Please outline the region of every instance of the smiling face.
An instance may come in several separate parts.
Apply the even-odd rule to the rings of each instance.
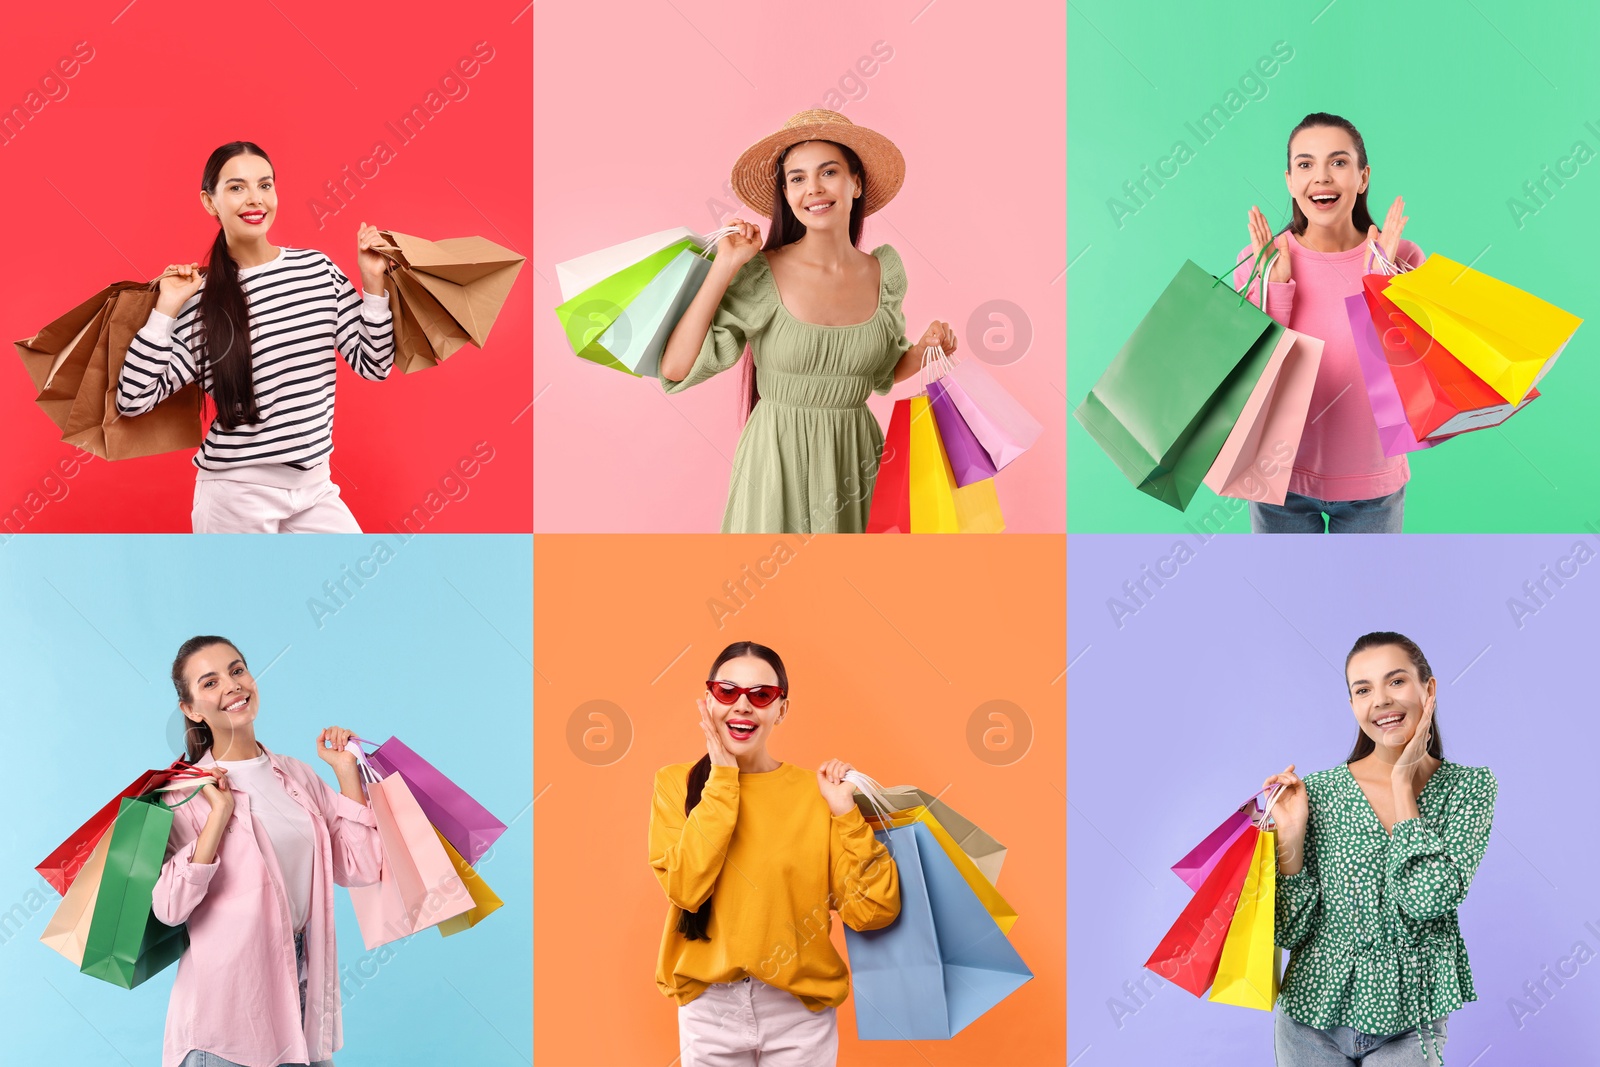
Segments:
[[[215,192],[201,192],[201,200],[207,211],[218,218],[230,242],[248,242],[264,238],[275,216],[277,207],[277,192],[271,164],[260,156],[245,154],[230,158],[221,168]]]
[[[1415,734],[1427,698],[1436,692],[1436,678],[1430,677],[1425,684],[1420,680],[1417,667],[1403,648],[1391,644],[1371,647],[1352,657],[1347,668],[1347,681],[1352,709],[1359,727],[1378,747],[1402,748]]]
[[[1300,131],[1291,141],[1289,167],[1285,177],[1288,189],[1310,226],[1340,229],[1349,226],[1356,199],[1367,187],[1370,169],[1360,165],[1357,147],[1349,132],[1338,126],[1313,126]]]
[[[185,687],[189,699],[179,704],[186,718],[209,726],[219,752],[235,732],[243,728],[253,728],[258,709],[258,696],[255,681],[239,652],[229,644],[219,643],[203,647],[190,656],[183,668]]]
[[[782,162],[785,197],[791,211],[809,229],[848,228],[854,202],[863,192],[863,181],[850,173],[843,150],[833,142],[813,141],[799,144],[790,149]]]
[[[788,698],[779,698],[761,709],[751,705],[748,694],[740,694],[733,704],[723,704],[707,691],[706,701],[712,721],[716,725],[729,752],[735,756],[754,753],[764,749],[771,731],[786,714]],[[779,686],[779,680],[774,668],[764,660],[755,656],[743,656],[728,660],[713,674],[713,680],[730,682],[734,685],[748,688],[762,685]]]

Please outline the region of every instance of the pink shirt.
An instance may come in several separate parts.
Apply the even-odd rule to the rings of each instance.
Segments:
[[[378,881],[382,854],[372,810],[334,791],[306,763],[267,751],[271,766],[285,792],[311,815],[315,835],[310,914],[306,925],[307,999],[303,1025],[291,918],[278,863],[266,834],[251,814],[251,796],[236,789],[235,807],[212,864],[193,864],[194,846],[211,810],[203,795],[176,808],[164,864],[153,893],[152,908],[156,919],[171,926],[187,922],[190,945],[179,961],[166,1023],[162,1067],[177,1067],[190,1049],[206,1050],[247,1067],[263,1067],[328,1060],[342,1044],[332,885],[369,885]],[[197,764],[206,767],[215,762],[209,750]]]
[[[1410,478],[1407,457],[1385,457],[1379,440],[1344,303],[1346,297],[1361,294],[1367,251],[1365,243],[1347,252],[1325,253],[1309,250],[1291,233],[1288,241],[1292,280],[1268,285],[1266,313],[1281,324],[1325,342],[1304,431],[1289,484],[1290,492],[1328,501],[1366,500],[1387,496],[1402,487]],[[1414,266],[1424,261],[1418,245],[1401,239],[1396,257]],[[1245,281],[1252,261],[1248,260],[1234,271],[1235,289]],[[1247,246],[1239,257],[1250,255]]]

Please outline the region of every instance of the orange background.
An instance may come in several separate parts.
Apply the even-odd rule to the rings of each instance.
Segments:
[[[843,758],[887,785],[912,784],[934,792],[1009,848],[998,887],[1021,915],[1009,937],[1036,977],[950,1041],[856,1042],[853,998],[839,1010],[841,1065],[1060,1065],[1065,1057],[1065,538],[1060,536],[536,536],[535,540],[535,1061],[541,1065],[669,1066],[677,1061],[676,1006],[654,986],[654,969],[668,905],[648,863],[647,833],[653,772],[705,754],[694,705],[715,654],[736,639],[771,645],[785,660],[792,692],[789,711],[768,749],[777,759],[814,768],[829,758]],[[1032,745],[1008,767],[985,763],[968,747],[969,718],[991,699],[1013,702],[1033,724]],[[616,704],[610,736],[590,734],[592,765],[574,754],[570,721],[581,706],[598,699]],[[835,920],[832,940],[844,952],[842,925]],[[737,601],[723,585],[744,582]]]

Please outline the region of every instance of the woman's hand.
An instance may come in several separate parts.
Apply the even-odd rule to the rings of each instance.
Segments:
[[[346,750],[346,746],[355,735],[351,730],[331,725],[320,733],[316,742],[317,753],[322,760],[331,766],[341,778],[346,774],[357,775],[358,762],[354,754]]]
[[[1273,236],[1271,228],[1262,212],[1253,205],[1248,216],[1248,227],[1253,258],[1259,255],[1263,249],[1270,244],[1276,247],[1278,251],[1269,275],[1269,282],[1287,282],[1291,280],[1291,268],[1287,232]]]
[[[854,769],[845,761],[835,759],[827,762],[817,772],[817,778],[819,791],[827,803],[831,813],[835,816],[844,815],[856,807],[853,798],[855,788],[853,784],[845,780],[844,775]]]
[[[176,317],[183,304],[199,290],[203,280],[198,263],[170,264],[158,278],[159,286],[157,309],[171,317]]]
[[[376,246],[386,245],[377,228],[363,222],[358,226],[358,264],[364,293],[380,294],[384,292],[384,277],[389,260],[378,252],[371,250]]]
[[[730,277],[741,267],[759,254],[761,242],[759,226],[741,219],[732,219],[724,225],[738,228],[738,232],[725,236],[718,241],[714,262],[723,265]]]
[[[1303,839],[1308,819],[1308,797],[1303,781],[1294,772],[1295,764],[1290,764],[1285,771],[1268,777],[1263,783],[1262,790],[1266,791],[1275,785],[1282,787],[1272,808],[1272,816],[1281,840],[1286,837],[1296,840]]]
[[[1391,781],[1397,788],[1402,786],[1412,793],[1416,792],[1415,785],[1422,772],[1429,767],[1431,758],[1427,751],[1431,733],[1436,698],[1430,694],[1425,699],[1422,713],[1415,732],[1404,747],[1391,772]]]
[[[235,799],[227,778],[228,773],[227,769],[219,766],[214,766],[206,769],[216,779],[214,784],[209,783],[201,787],[201,795],[210,805],[211,813],[208,820],[217,820],[219,825],[225,824],[233,812],[235,804]]]
[[[1368,241],[1376,243],[1391,263],[1397,262],[1398,246],[1408,217],[1404,213],[1404,199],[1398,196],[1389,208],[1382,231],[1375,225],[1370,226],[1367,236]]]
[[[956,350],[957,340],[955,335],[948,323],[936,320],[929,325],[918,343],[924,353],[930,346],[938,346],[947,355],[953,354]]]
[[[706,741],[707,753],[713,766],[737,767],[737,763],[726,748],[719,728],[710,715],[706,698],[703,694],[696,702],[700,715],[700,722]]]

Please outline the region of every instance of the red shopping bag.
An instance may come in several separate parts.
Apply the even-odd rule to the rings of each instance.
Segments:
[[[1223,948],[1245,880],[1254,857],[1259,828],[1252,825],[1232,843],[1146,962],[1145,967],[1197,996],[1202,996],[1215,980]]]
[[[1535,388],[1519,403],[1511,403],[1459,361],[1415,321],[1403,313],[1385,293],[1392,276],[1374,274],[1363,277],[1364,296],[1411,427],[1419,440],[1439,439],[1459,433],[1499,425],[1539,394]]]
[[[887,433],[885,437],[868,517],[866,533],[911,533],[910,484],[910,398],[895,400]]]
[[[203,776],[206,772],[198,770],[181,760],[176,760],[168,768],[145,771],[126,788],[110,799],[105,806],[75,831],[35,868],[59,893],[64,895],[77,875],[87,862],[96,845],[109,829],[117,817],[122,799],[144,795],[178,778]]]

